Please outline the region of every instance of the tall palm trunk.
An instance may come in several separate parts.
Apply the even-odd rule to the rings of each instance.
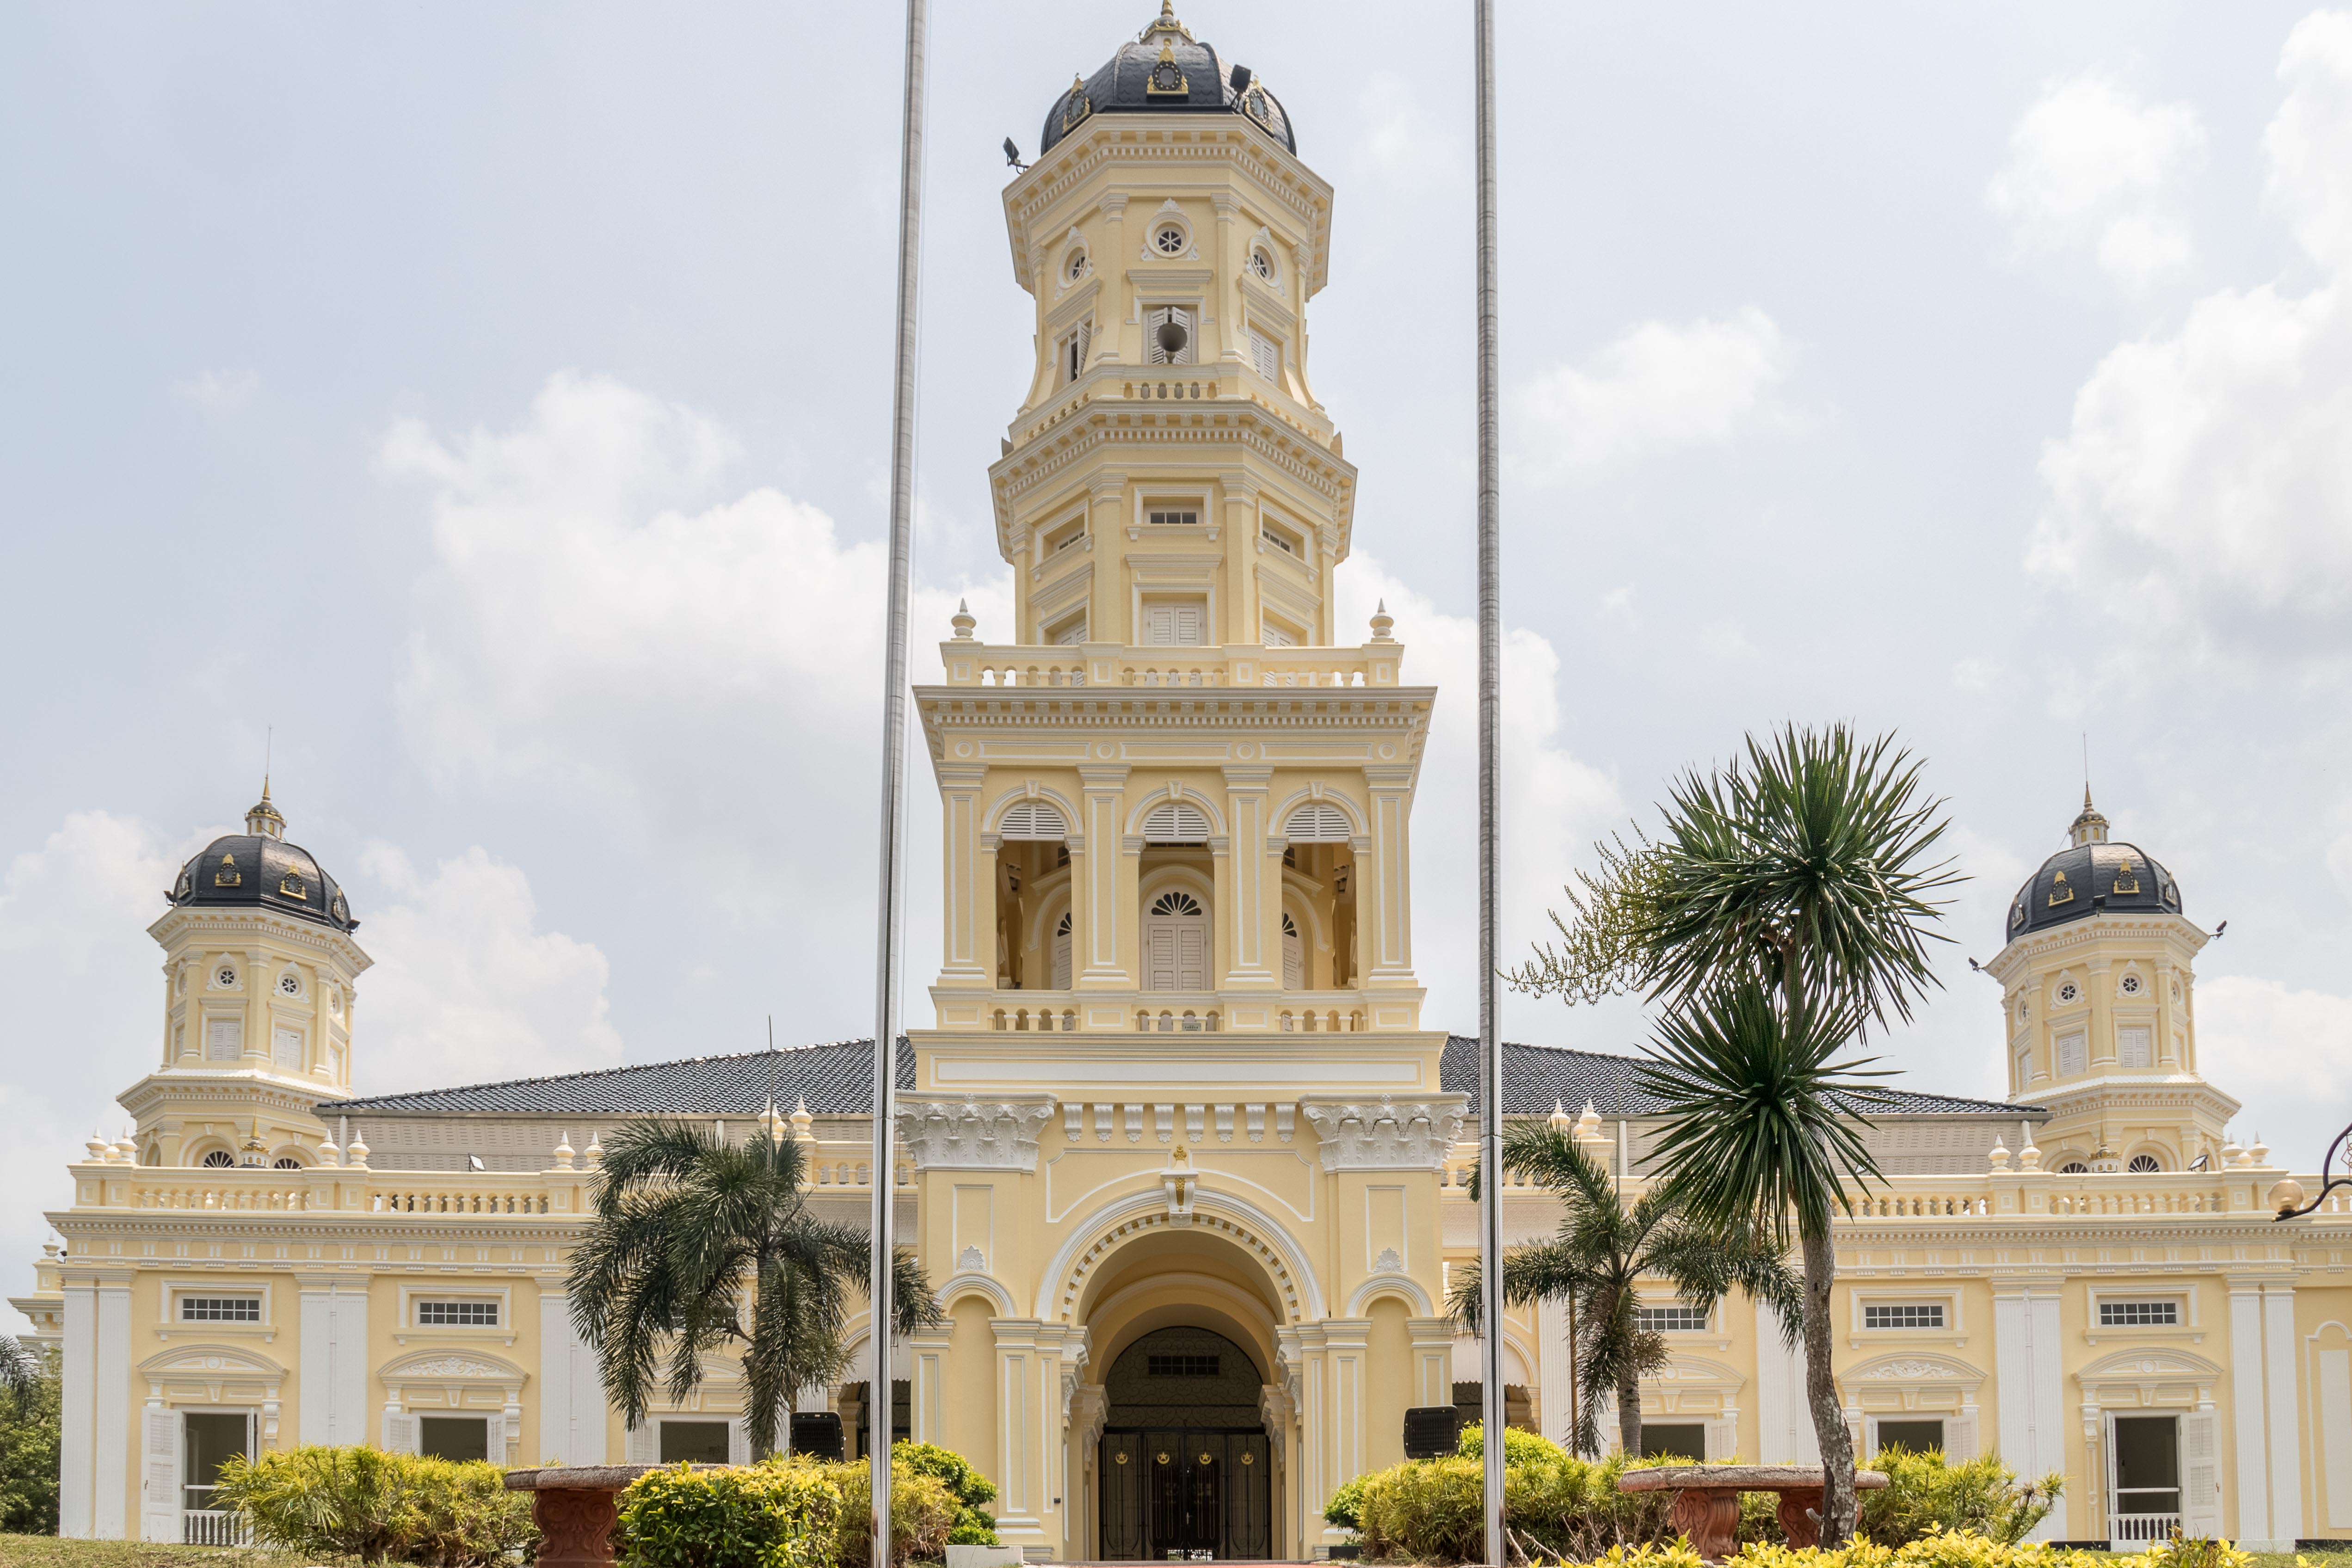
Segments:
[[[1803,1335],[1808,1402],[1825,1472],[1825,1484],[1821,1511],[1820,1544],[1824,1551],[1843,1545],[1853,1531],[1856,1517],[1853,1439],[1840,1405],[1832,1369],[1834,1333],[1831,1316],[1834,1268],[1833,1240],[1825,1234],[1801,1236],[1804,1269]]]
[[[1616,1391],[1622,1448],[1628,1457],[1638,1457],[1642,1452],[1642,1435],[1643,1420],[1638,1372],[1629,1370],[1620,1374]]]

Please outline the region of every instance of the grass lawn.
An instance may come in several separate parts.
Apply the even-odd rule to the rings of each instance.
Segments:
[[[54,1537],[0,1533],[0,1568],[303,1568],[314,1560],[297,1552],[269,1549],[214,1548],[130,1542],[68,1540]]]

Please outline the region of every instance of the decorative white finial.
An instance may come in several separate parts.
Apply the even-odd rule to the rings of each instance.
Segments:
[[[319,1163],[323,1167],[338,1167],[342,1163],[342,1151],[337,1134],[331,1132],[322,1138],[318,1153]],[[347,1130],[348,1119],[343,1118],[341,1124]]]
[[[366,1169],[368,1166],[369,1146],[364,1142],[363,1128],[354,1127],[345,1148],[346,1164],[352,1168]]]
[[[604,1157],[604,1151],[601,1143],[601,1134],[592,1128],[592,1141],[585,1152],[584,1158],[585,1164],[591,1167],[600,1166]]]
[[[1386,612],[1384,599],[1381,599],[1370,622],[1372,630],[1372,640],[1376,642],[1392,641],[1393,618]]]
[[[1573,1126],[1573,1121],[1567,1113],[1561,1102],[1556,1098],[1554,1111],[1548,1119],[1548,1124],[1553,1131],[1565,1134]]]
[[[111,1147],[94,1128],[91,1134],[85,1144],[89,1163],[107,1163],[111,1155]]]
[[[976,621],[970,613],[966,601],[960,600],[957,610],[951,619],[955,640],[972,640]]]
[[[803,1096],[796,1100],[795,1109],[790,1118],[794,1140],[803,1143],[813,1142],[812,1125],[813,1118],[807,1109]]]
[[[2252,1168],[2265,1168],[2268,1165],[2269,1147],[2258,1132],[2254,1141],[2247,1149],[2247,1164]]]
[[[556,1169],[568,1171],[573,1168],[575,1151],[570,1142],[568,1128],[560,1133],[559,1142],[553,1151]]]
[[[1995,1172],[2006,1171],[2010,1166],[2011,1154],[1999,1134],[1988,1155],[1990,1169]]]
[[[2029,1172],[2040,1170],[2042,1153],[2033,1142],[2031,1124],[2021,1123],[2023,1143],[2018,1154],[2018,1163],[2020,1170]]]
[[[1588,1099],[1578,1120],[1578,1134],[1580,1138],[1598,1138],[1601,1136],[1601,1119],[1591,1100]]]

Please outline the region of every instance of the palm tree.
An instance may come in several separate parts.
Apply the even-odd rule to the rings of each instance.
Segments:
[[[763,1133],[738,1145],[693,1125],[648,1120],[624,1127],[607,1144],[594,1227],[572,1256],[568,1284],[576,1331],[597,1354],[604,1385],[632,1427],[641,1424],[656,1385],[681,1402],[700,1385],[703,1355],[724,1345],[739,1346],[746,1388],[747,1436],[756,1455],[774,1450],[780,1419],[795,1390],[836,1375],[846,1359],[841,1339],[851,1290],[866,1288],[871,1245],[865,1230],[817,1217],[808,1207],[806,1160],[801,1143],[778,1134],[772,1115]],[[910,1249],[897,1254],[893,1332],[903,1334],[943,1321],[942,1311]]]
[[[1554,917],[1564,939],[1510,977],[1518,988],[1578,1000],[1637,989],[1667,1007],[1648,1084],[1665,1103],[1668,1129],[1651,1155],[1694,1217],[1719,1224],[1743,1218],[1785,1238],[1792,1217],[1805,1263],[1803,1324],[1809,1403],[1826,1470],[1822,1543],[1842,1544],[1854,1522],[1852,1445],[1831,1377],[1832,1212],[1850,1206],[1849,1186],[1878,1177],[1856,1127],[1883,1095],[1866,1083],[1865,1061],[1830,1061],[1847,1040],[1903,1019],[1934,980],[1926,954],[1943,904],[1931,895],[1960,880],[1948,862],[1927,859],[1949,824],[1921,789],[1920,766],[1886,737],[1861,742],[1842,724],[1822,730],[1789,725],[1762,743],[1749,737],[1743,758],[1705,776],[1688,772],[1672,789],[1660,838],[1601,847],[1601,870],[1570,891],[1573,918]]]
[[[1563,1129],[1537,1124],[1506,1129],[1503,1169],[1530,1178],[1560,1198],[1563,1213],[1554,1239],[1513,1249],[1505,1256],[1505,1299],[1517,1306],[1549,1300],[1569,1303],[1579,1325],[1573,1368],[1578,1396],[1571,1413],[1571,1448],[1580,1455],[1600,1449],[1599,1414],[1601,1390],[1616,1394],[1620,1443],[1629,1456],[1642,1452],[1641,1375],[1663,1366],[1669,1357],[1663,1335],[1642,1323],[1640,1282],[1646,1277],[1669,1280],[1683,1301],[1705,1308],[1737,1287],[1780,1310],[1784,1322],[1793,1324],[1801,1287],[1787,1263],[1785,1248],[1745,1222],[1713,1228],[1695,1221],[1669,1191],[1653,1187],[1628,1207],[1622,1204],[1609,1176]],[[1481,1307],[1477,1265],[1456,1270],[1448,1304],[1458,1322],[1476,1333]]]
[[[0,1390],[9,1396],[17,1414],[22,1416],[39,1391],[47,1368],[42,1355],[32,1347],[14,1337],[0,1335]]]

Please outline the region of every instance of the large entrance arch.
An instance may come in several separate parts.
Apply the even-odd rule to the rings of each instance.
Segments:
[[[1131,1342],[1115,1359],[1105,1379],[1106,1416],[1098,1458],[1100,1554],[1108,1561],[1159,1561],[1206,1552],[1218,1560],[1266,1559],[1274,1554],[1273,1449],[1259,1410],[1266,1375],[1245,1347],[1205,1327],[1172,1326],[1152,1330]]]

